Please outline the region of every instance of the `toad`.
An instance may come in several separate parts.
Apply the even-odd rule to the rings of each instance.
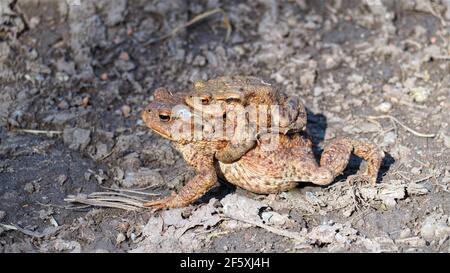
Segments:
[[[267,132],[271,132],[290,133],[304,130],[306,123],[306,111],[298,96],[287,96],[283,93],[278,91],[270,84],[256,77],[232,76],[224,76],[215,79],[211,79],[207,81],[198,81],[194,83],[193,88],[185,98],[185,103],[196,111],[214,117],[225,117],[225,121],[231,127],[235,127],[239,119],[245,119],[244,112],[253,116],[243,129],[248,130],[252,130],[251,133],[254,137],[248,138],[246,142],[237,143],[233,142],[219,154],[218,160],[225,163],[230,163],[237,160],[250,149],[254,147],[256,137]],[[250,121],[259,121],[255,124]]]
[[[183,207],[190,204],[202,196],[217,184],[218,176],[233,184],[255,193],[264,194],[275,193],[288,190],[296,186],[300,182],[309,182],[319,185],[327,185],[333,182],[338,175],[342,174],[352,153],[368,162],[366,170],[348,178],[348,182],[361,181],[372,184],[376,184],[377,174],[384,154],[375,145],[362,141],[345,138],[335,139],[325,146],[320,159],[320,164],[317,163],[312,151],[312,142],[305,132],[289,134],[275,133],[265,134],[258,143],[238,160],[230,164],[223,163],[215,159],[215,154],[227,146],[228,140],[224,138],[197,138],[191,129],[195,127],[195,112],[184,103],[183,94],[172,95],[166,89],[158,89],[155,93],[155,100],[146,107],[142,114],[142,118],[148,127],[163,137],[172,141],[177,149],[189,165],[195,168],[196,174],[178,193],[174,192],[166,198],[145,203],[145,206],[152,207],[156,209]],[[275,138],[275,145],[269,145],[272,149],[266,149],[267,143],[272,143]]]

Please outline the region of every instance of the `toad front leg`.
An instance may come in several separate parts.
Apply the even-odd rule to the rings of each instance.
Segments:
[[[197,171],[196,176],[191,179],[178,193],[172,192],[171,195],[165,198],[158,200],[144,203],[144,206],[149,207],[155,207],[156,209],[173,208],[184,207],[190,204],[198,199],[211,189],[215,185],[217,181],[217,175],[213,163],[213,158],[210,156],[205,156],[197,155],[196,160],[198,163],[196,167]]]
[[[345,138],[335,140],[325,147],[320,160],[320,166],[312,173],[311,182],[320,185],[329,185],[338,175],[342,174],[348,163],[352,153],[368,162],[367,170],[364,173],[355,175],[348,177],[348,181],[352,184],[357,181],[359,181],[372,184],[372,185],[376,184],[377,176],[384,154],[383,152],[378,149],[375,145],[367,142]]]
[[[225,148],[218,150],[215,154],[215,158],[221,162],[227,164],[233,163],[241,158],[246,153],[257,145],[257,134],[256,125],[246,122],[242,127],[238,127],[234,129],[235,138],[230,140]]]

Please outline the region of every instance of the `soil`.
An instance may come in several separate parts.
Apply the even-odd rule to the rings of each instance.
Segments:
[[[249,1],[65,0],[1,0],[0,5],[0,252],[358,252],[450,252],[450,107],[450,1],[350,1],[269,0]],[[344,179],[364,165],[355,157],[344,174],[326,188],[304,183],[284,194],[256,195],[224,183],[187,208],[156,213],[146,210],[131,211],[86,206],[65,201],[66,196],[104,191],[110,188],[148,188],[147,192],[164,195],[181,187],[194,174],[170,143],[143,126],[140,114],[157,87],[164,86],[174,91],[182,91],[199,79],[207,80],[221,75],[251,75],[263,78],[289,94],[299,95],[308,109],[308,132],[313,136],[318,157],[325,142],[340,135],[373,141],[386,153],[377,186],[349,186]],[[217,8],[222,11],[173,32],[200,14]],[[228,38],[224,16],[229,20],[231,32]]]

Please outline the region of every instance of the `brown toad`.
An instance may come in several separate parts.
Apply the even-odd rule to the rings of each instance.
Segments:
[[[304,107],[297,96],[287,96],[283,93],[278,91],[270,84],[265,82],[261,79],[254,77],[246,76],[224,76],[206,81],[198,81],[194,83],[193,88],[185,98],[185,103],[195,110],[214,116],[221,116],[231,111],[237,106],[247,106],[251,105],[260,106],[280,106],[279,116],[277,118],[279,122],[277,130],[282,133],[286,133],[290,131],[298,131],[303,130],[306,123],[306,112]],[[270,126],[271,122],[266,125]]]
[[[319,185],[328,185],[339,175],[344,171],[352,152],[368,162],[367,170],[363,173],[353,176],[350,180],[358,179],[372,184],[376,184],[377,174],[384,154],[374,145],[361,141],[344,138],[334,140],[325,147],[318,165],[312,152],[312,143],[305,132],[292,134],[265,134],[257,145],[234,163],[228,164],[215,160],[215,154],[226,147],[228,140],[221,138],[211,139],[207,138],[201,139],[196,138],[193,131],[181,132],[180,128],[191,129],[195,127],[195,115],[190,108],[183,104],[183,94],[173,96],[163,89],[159,89],[155,95],[155,100],[146,107],[142,114],[142,118],[147,126],[162,136],[173,141],[177,150],[179,150],[188,164],[195,168],[197,173],[180,191],[160,200],[148,202],[144,205],[159,208],[172,208],[185,206],[195,201],[212,188],[217,182],[218,175],[224,178],[229,182],[252,192],[263,194],[274,193],[288,190],[294,187],[299,182],[309,182]],[[267,144],[276,144],[275,149],[267,149]]]
[[[232,128],[240,123],[236,120],[247,119],[242,128],[250,132],[253,137],[248,138],[243,142],[237,142],[230,140],[231,142],[228,147],[220,152],[217,157],[218,160],[225,163],[230,163],[237,160],[255,145],[257,136],[269,132],[289,133],[302,131],[306,124],[306,111],[303,105],[297,96],[287,96],[283,93],[278,91],[271,85],[256,77],[232,76],[224,76],[215,79],[211,79],[207,81],[198,81],[194,83],[193,88],[185,98],[185,103],[194,110],[212,117],[223,117],[228,126]],[[244,113],[252,117],[245,116]]]

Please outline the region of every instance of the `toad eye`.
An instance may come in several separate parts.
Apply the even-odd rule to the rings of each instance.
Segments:
[[[202,105],[208,105],[210,101],[210,97],[208,96],[202,96],[204,97],[200,97],[200,102],[201,100]]]
[[[160,113],[159,116],[160,121],[164,122],[168,122],[172,119],[171,118],[170,114],[166,113]]]
[[[231,98],[226,98],[225,101],[227,104],[239,104],[241,103],[241,99],[239,98],[229,97]]]

